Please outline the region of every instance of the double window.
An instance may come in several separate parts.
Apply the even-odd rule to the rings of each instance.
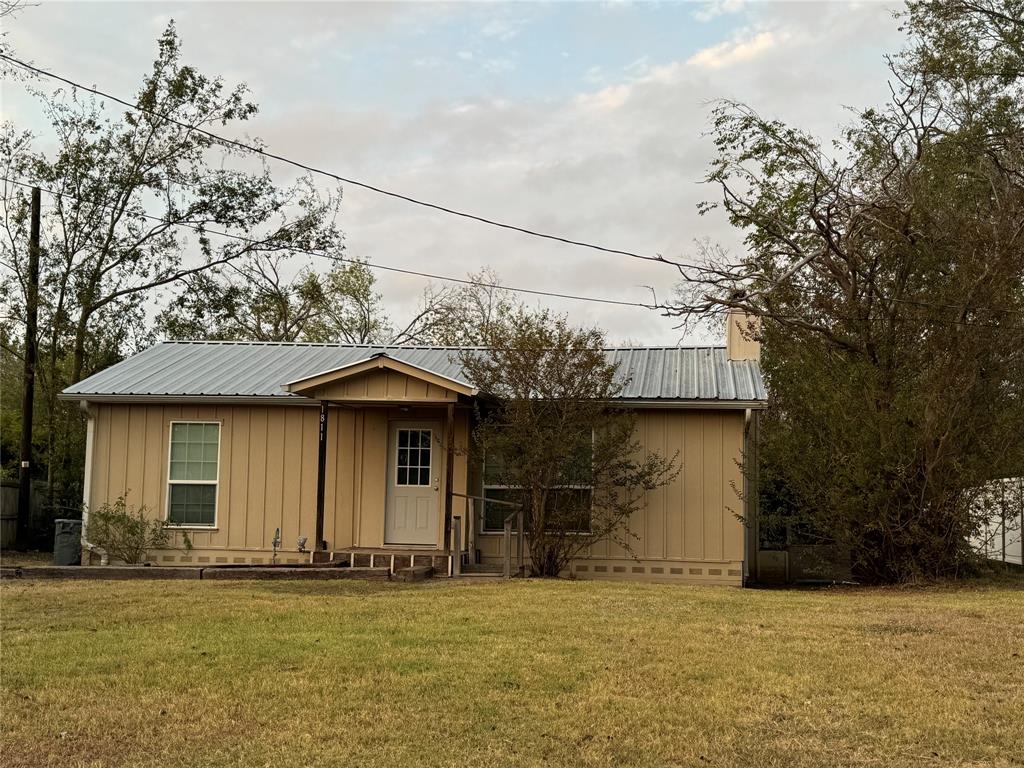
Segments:
[[[549,512],[560,518],[570,532],[589,533],[591,529],[590,511],[592,496],[592,445],[587,445],[566,469],[566,475],[560,483],[549,488],[548,499]],[[503,480],[507,475],[502,457],[489,452],[485,457],[483,471],[483,496],[489,500],[505,501],[519,504],[526,501],[521,486],[504,484]],[[513,506],[483,502],[481,531],[486,532],[503,532],[505,518],[517,510]]]
[[[173,525],[214,527],[216,521],[216,505],[219,471],[219,450],[220,424],[216,422],[172,422],[170,433],[170,454],[168,480],[167,522]]]

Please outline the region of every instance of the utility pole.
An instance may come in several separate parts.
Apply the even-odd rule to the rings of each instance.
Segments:
[[[27,546],[30,520],[34,385],[37,357],[37,331],[40,251],[41,196],[39,187],[32,187],[30,233],[28,253],[28,269],[26,277],[26,330],[24,350],[24,377],[20,468],[16,539],[16,548],[23,549]]]

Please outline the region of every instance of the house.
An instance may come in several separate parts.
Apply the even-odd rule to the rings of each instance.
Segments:
[[[86,510],[122,497],[173,525],[173,546],[150,554],[157,564],[308,563],[318,543],[324,549],[391,565],[442,559],[451,573],[463,563],[501,564],[505,554],[504,520],[509,509],[488,502],[483,470],[467,457],[478,392],[461,372],[458,349],[272,343],[162,342],[65,390],[61,397],[79,402],[88,419],[84,499]],[[758,412],[767,399],[757,360],[758,346],[740,333],[740,317],[732,316],[725,347],[633,348],[607,350],[628,381],[619,404],[636,410],[640,442],[668,456],[678,452],[683,468],[673,483],[649,493],[643,511],[632,518],[629,528],[639,536],[632,555],[610,542],[596,542],[569,569],[579,578],[620,578],[742,585],[755,544],[740,517],[751,518],[742,465]],[[182,547],[186,531],[193,548]]]
[[[1024,476],[1013,476],[994,479],[978,490],[973,506],[973,512],[982,521],[979,529],[972,538],[972,545],[981,556],[989,560],[1024,566]]]

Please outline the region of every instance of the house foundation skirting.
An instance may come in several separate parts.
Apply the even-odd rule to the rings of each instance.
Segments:
[[[149,562],[159,565],[189,565],[193,566],[216,565],[265,565],[273,563],[292,565],[309,564],[311,560],[311,552],[278,550],[275,561],[273,549],[243,549],[197,548],[190,550],[182,548],[149,551],[147,558]],[[95,563],[86,562],[90,553],[83,551],[83,564],[99,564],[99,556],[94,556]]]
[[[737,586],[742,586],[743,564],[741,560],[731,561],[694,561],[611,559],[586,559],[573,561],[570,569],[571,575],[581,579],[604,579],[650,581]]]
[[[664,582],[732,586],[742,586],[743,560],[716,561],[696,560],[678,560],[615,558],[586,558],[574,560],[565,576],[583,579],[631,580],[649,582]],[[501,558],[484,557],[483,562],[489,565],[501,565]]]

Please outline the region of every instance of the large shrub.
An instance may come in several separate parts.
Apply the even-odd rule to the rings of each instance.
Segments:
[[[163,520],[147,518],[147,506],[138,507],[128,506],[123,496],[112,503],[106,503],[89,512],[86,533],[87,540],[105,551],[110,559],[122,561],[127,564],[143,564],[149,550],[167,548],[172,538]],[[186,533],[185,538],[186,549],[191,549],[191,543]]]

